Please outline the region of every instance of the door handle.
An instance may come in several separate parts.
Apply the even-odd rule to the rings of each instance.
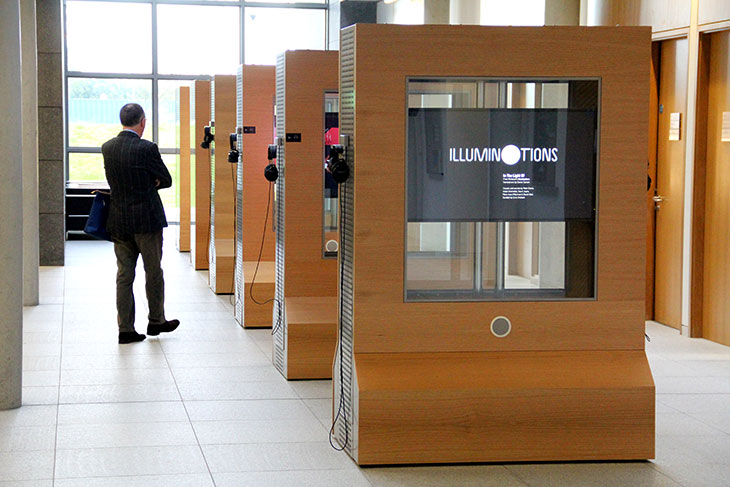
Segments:
[[[652,197],[652,198],[655,203],[659,203],[663,201],[664,201],[664,197],[660,195],[656,195]]]

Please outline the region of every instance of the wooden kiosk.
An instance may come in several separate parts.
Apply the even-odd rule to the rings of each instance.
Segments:
[[[245,328],[270,328],[273,305],[275,273],[273,219],[273,194],[269,194],[269,184],[263,177],[264,168],[268,163],[266,149],[274,137],[275,66],[241,65],[236,78],[237,96],[237,145],[242,163],[238,164],[236,195],[236,223],[235,315],[237,322]],[[268,208],[269,213],[261,260],[256,270]],[[256,277],[252,291],[251,284],[255,272]],[[251,293],[256,301],[251,300]]]
[[[318,379],[331,378],[334,353],[337,337],[337,268],[336,251],[328,253],[325,246],[325,174],[323,169],[325,154],[325,131],[337,129],[334,123],[327,125],[326,99],[333,96],[336,105],[338,84],[338,51],[287,51],[279,55],[277,63],[277,134],[281,134],[276,161],[280,176],[276,183],[276,260],[277,264],[276,287],[273,321],[274,330],[273,363],[286,379]]]
[[[207,270],[209,266],[208,260],[210,229],[210,196],[211,174],[210,149],[203,149],[200,145],[204,138],[204,129],[211,121],[211,112],[210,81],[202,80],[196,80],[191,91],[191,107],[194,121],[195,163],[195,234],[193,250],[193,265],[196,270]]]
[[[211,84],[211,126],[215,139],[210,145],[211,160],[210,213],[209,272],[209,287],[217,294],[234,294],[234,244],[236,168],[237,164],[228,162],[229,142],[229,134],[235,132],[236,116],[236,77],[232,75],[215,75]]]
[[[178,248],[179,252],[190,252],[191,248],[191,192],[190,169],[191,142],[190,129],[190,87],[183,86],[178,88],[176,100],[177,122],[176,140],[179,152],[177,186],[180,216],[179,223]]]
[[[336,438],[360,465],[385,464],[652,459],[654,455],[655,388],[644,349],[645,198],[650,28],[415,26],[360,24],[341,31],[340,77],[340,126],[351,176],[340,188],[341,214],[339,345],[333,371]],[[538,248],[538,259],[522,259],[535,269],[520,276],[520,253],[511,247],[515,238],[520,250]]]

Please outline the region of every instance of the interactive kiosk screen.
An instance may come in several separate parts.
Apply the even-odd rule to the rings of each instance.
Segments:
[[[406,300],[508,300],[591,299],[595,297],[596,181],[597,177],[599,80],[524,81],[520,80],[410,80],[407,117],[407,205]]]

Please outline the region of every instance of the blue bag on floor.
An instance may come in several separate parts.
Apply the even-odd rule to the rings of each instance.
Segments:
[[[97,238],[105,240],[112,241],[111,235],[106,231],[106,225],[109,213],[110,199],[110,194],[107,193],[97,192],[94,199],[87,222],[84,229],[84,232]]]

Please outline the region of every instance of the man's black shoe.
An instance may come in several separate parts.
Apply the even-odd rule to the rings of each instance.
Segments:
[[[126,344],[143,341],[147,338],[144,334],[140,334],[135,331],[131,332],[120,332],[118,336],[118,344]]]
[[[167,321],[161,324],[148,324],[147,330],[147,334],[151,336],[156,336],[162,333],[171,332],[175,330],[180,324],[179,320],[176,319]]]

